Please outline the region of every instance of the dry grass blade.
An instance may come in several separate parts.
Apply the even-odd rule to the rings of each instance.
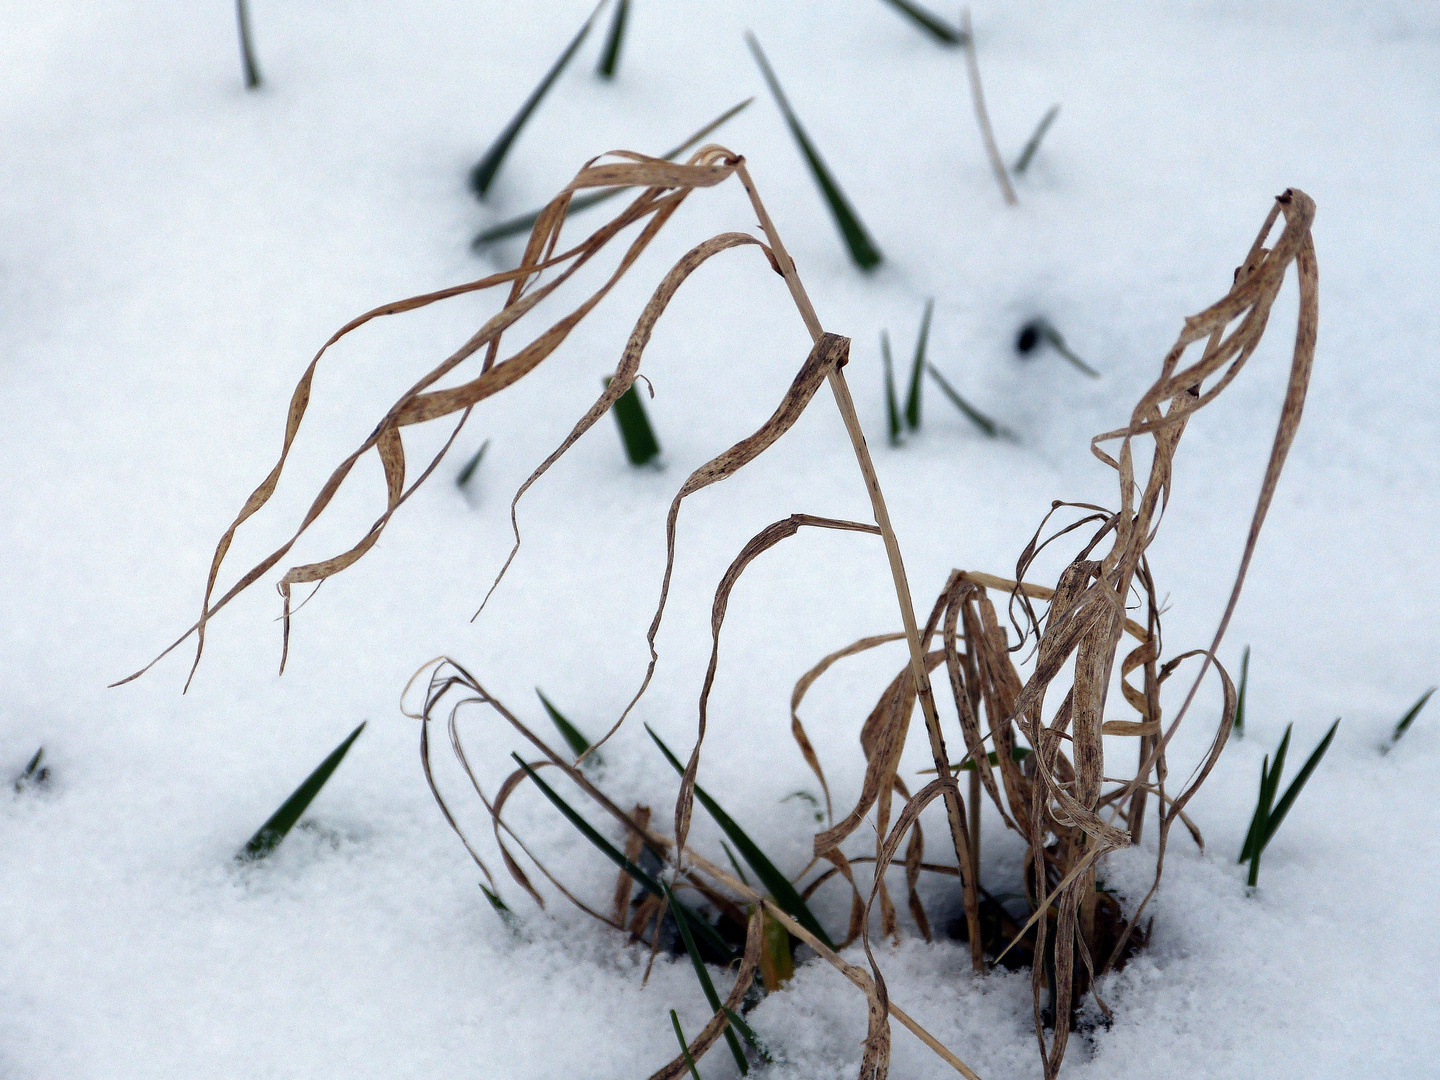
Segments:
[[[1018,201],[999,151],[986,109],[971,23],[969,8],[963,9],[961,33],[965,49],[972,99],[978,124],[994,174],[1007,204],[1015,205]]]
[[[675,819],[675,835],[679,846],[683,848],[687,836],[701,748],[706,729],[708,703],[718,666],[720,630],[723,624],[731,592],[746,568],[759,556],[782,541],[797,534],[802,526],[817,528],[879,534],[877,526],[804,514],[795,514],[764,529],[748,542],[726,571],[717,589],[712,607],[712,650],[699,701],[699,716],[696,743],[683,773],[680,793],[677,799]]]
[[[479,251],[490,245],[517,235],[530,232],[546,208],[542,208],[523,215],[506,220],[481,232],[471,242],[472,249]],[[753,96],[730,108],[692,135],[687,140],[661,156],[661,160],[672,161],[701,142],[753,102]],[[566,211],[567,217],[602,203],[624,193],[625,188],[615,187],[602,190],[571,200]]]

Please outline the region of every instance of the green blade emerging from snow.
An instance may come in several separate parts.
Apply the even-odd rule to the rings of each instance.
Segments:
[[[512,757],[552,804],[597,848],[648,892],[661,899],[668,895],[664,885],[620,852],[582,817],[538,775],[536,771],[517,754],[512,753]],[[709,945],[728,962],[736,958],[734,951],[709,924],[687,908],[677,903],[672,905],[677,923],[683,923],[685,918],[690,919]]]
[[[955,390],[933,364],[926,364],[927,370],[946,396],[959,411],[987,436],[991,438],[1001,438],[1016,441],[1014,434],[974,407]]]
[[[902,13],[934,39],[946,46],[958,45],[964,40],[961,32],[942,21],[936,16],[909,0],[885,0],[893,7]]]
[[[917,342],[908,391],[905,415],[906,425],[911,431],[919,430],[921,423],[922,378],[925,362],[925,354],[933,312],[934,302],[933,298],[927,301]]]
[[[1017,176],[1022,175],[1026,171],[1044,136],[1060,111],[1060,104],[1055,104],[1047,111],[1019,156],[1012,167],[1012,173]]]
[[[613,79],[618,63],[628,16],[629,0],[619,0],[612,18],[606,44],[596,71],[603,79]]]
[[[683,916],[680,907],[668,885],[661,882],[672,909],[677,912],[676,922],[683,941],[712,1012],[721,1012],[723,1008],[722,1002],[690,932],[690,920],[696,917],[685,911]],[[748,1063],[733,1031],[727,1024],[724,1034],[735,1061],[742,1075],[747,1075],[749,1070]]]
[[[693,789],[697,798],[735,846],[744,860],[757,875],[763,887],[783,910],[813,934],[828,947],[835,948],[834,944],[792,884],[770,861],[748,836],[697,783]],[[685,768],[654,731],[646,724],[646,730],[672,766],[683,776]]]
[[[799,148],[807,162],[855,263],[863,270],[870,270],[882,263],[882,257],[798,120],[755,36],[747,32],[747,41],[773,96],[785,119]]]
[[[595,9],[563,52],[472,170],[470,176],[470,188],[480,199],[486,195],[508,152],[525,124],[581,45],[604,1]]]
[[[1433,687],[1426,691],[1398,723],[1392,736],[1392,743],[1397,742],[1407,731],[1437,688]]]
[[[1337,730],[1340,721],[1338,717],[1325,736],[1307,760],[1268,816],[1267,822],[1259,843],[1259,848],[1263,851],[1291,808],[1295,800],[1327,751]]]
[[[486,439],[474,455],[464,467],[456,479],[457,486],[463,490],[467,487],[474,474],[478,468],[490,444],[490,440]]]
[[[365,726],[363,721],[310,775],[257,831],[237,855],[238,860],[253,860],[265,857],[279,845],[331,776]]]
[[[614,403],[611,410],[618,424],[627,456],[632,465],[643,466],[659,455],[660,448],[636,388],[633,384]],[[610,380],[604,380],[607,387]]]
[[[901,416],[896,395],[893,368],[893,364],[887,332],[882,330],[881,345],[886,399],[889,442],[891,446],[899,446],[901,442]]]
[[[675,1033],[681,1048],[683,1057],[688,1067],[692,1080],[701,1080],[696,1064],[689,1050],[688,1043],[675,1010],[671,1008],[670,1015]]]
[[[590,742],[569,722],[537,687],[536,692],[550,718],[577,758],[585,754],[590,748]],[[591,760],[596,760],[593,755]]]
[[[1241,676],[1238,690],[1235,716],[1232,729],[1237,737],[1243,738],[1244,731],[1246,699],[1248,683],[1248,670],[1250,658],[1250,646],[1246,645],[1242,655]]]

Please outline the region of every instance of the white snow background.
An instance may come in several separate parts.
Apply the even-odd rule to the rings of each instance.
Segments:
[[[1378,748],[1437,671],[1437,392],[1440,134],[1440,14],[1432,3],[980,4],[974,17],[991,116],[1008,160],[1053,101],[1064,107],[1008,209],[986,165],[958,51],[939,48],[884,3],[634,2],[617,80],[594,77],[604,20],[518,140],[483,207],[464,176],[588,13],[588,0],[526,4],[448,0],[253,0],[263,90],[243,91],[231,4],[9,0],[0,39],[0,766],[9,777],[43,743],[53,776],[47,790],[0,796],[0,1077],[10,1078],[644,1077],[675,1054],[669,1008],[695,1033],[708,1012],[687,962],[662,962],[642,989],[643,956],[554,896],[544,913],[501,878],[528,937],[509,934],[479,893],[477,873],[428,794],[398,693],[422,661],[451,652],[543,732],[537,684],[593,738],[637,687],[663,556],[664,506],[687,472],[768,417],[810,345],[781,283],[752,249],[728,253],[693,276],[662,321],[644,362],[665,469],[632,470],[605,420],[521,502],[525,547],[489,609],[468,621],[508,549],[508,496],[591,402],[651,289],[678,254],[712,233],[754,225],[738,184],[696,193],[626,280],[537,373],[478,410],[451,455],[363,561],[329,583],[295,619],[287,674],[277,678],[279,598],[263,583],[212,622],[207,654],[187,696],[185,648],[136,683],[108,690],[193,622],[214,543],[278,452],[289,393],[319,343],[359,311],[509,266],[520,243],[477,259],[467,242],[484,225],[540,205],[591,155],[616,147],[659,153],[745,95],[758,100],[716,137],[744,154],[828,328],[855,339],[849,372],[922,610],[954,566],[1006,574],[1052,498],[1114,502],[1114,475],[1089,455],[1088,438],[1123,422],[1186,317],[1222,295],[1275,194],[1294,184],[1316,198],[1321,338],[1307,411],[1222,658],[1233,669],[1252,644],[1249,720],[1190,809],[1209,842],[1203,855],[1176,829],[1149,950],[1106,984],[1117,1023],[1070,1045],[1067,1077],[1433,1077],[1440,1032],[1436,783],[1440,713],[1426,713],[1390,755]],[[826,651],[899,625],[882,552],[871,538],[807,532],[761,558],[732,597],[700,778],[787,872],[803,867],[815,824],[792,790],[818,790],[787,732],[791,683]],[[669,817],[676,781],[642,733],[649,721],[679,750],[692,744],[714,582],[749,535],[792,511],[865,518],[865,496],[827,390],[792,433],[745,473],[687,502],[656,684],[606,752],[606,790]],[[1232,388],[1190,425],[1153,564],[1168,610],[1167,653],[1207,644],[1233,575],[1276,418],[1294,335],[1293,277],[1260,352]],[[367,434],[396,395],[476,329],[497,302],[486,293],[365,327],[326,358],[281,492],[235,543],[225,583],[286,537],[326,473]],[[922,943],[904,915],[905,942],[878,950],[893,997],[987,1079],[1040,1076],[1025,974],[973,978],[959,946]],[[854,1076],[864,1032],[864,999],[827,965],[813,963],[751,1014],[785,1078]],[[888,327],[902,374],[928,296],[937,299],[930,357],[964,393],[1021,435],[1019,446],[984,439],[929,386],[923,432],[898,451],[885,446],[878,338]],[[859,790],[858,725],[903,655],[898,649],[834,668],[802,710],[841,806]],[[1338,715],[1336,742],[1264,856],[1259,895],[1247,897],[1235,856],[1252,810],[1261,759],[1293,721],[1292,771]],[[756,30],[803,121],[887,259],[873,276],[856,272],[741,39]],[[519,794],[508,817],[584,896],[607,903],[614,871],[534,793]],[[241,871],[232,853],[360,719],[370,724],[298,829],[270,859]],[[325,557],[353,543],[384,501],[374,458],[290,561]],[[1017,360],[1013,334],[1044,313],[1104,378],[1089,381],[1053,355]],[[505,774],[514,737],[477,714],[467,730],[489,789]],[[438,777],[497,874],[503,873],[477,804],[447,761]],[[1186,774],[1214,731],[1211,692],[1177,739],[1171,770]],[[898,1025],[892,1076],[954,1075]],[[1146,882],[1148,850],[1114,856],[1104,876],[1135,900]],[[988,816],[986,875],[1012,870],[1020,848]],[[468,497],[452,479],[483,438],[493,442]],[[827,886],[818,913],[842,927],[847,898]],[[710,1080],[735,1072],[722,1050],[701,1063]],[[700,814],[692,842],[715,847],[717,830]],[[440,436],[412,430],[411,463]],[[917,736],[904,768],[927,764]]]

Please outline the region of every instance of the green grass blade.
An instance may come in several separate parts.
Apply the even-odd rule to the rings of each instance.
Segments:
[[[252,43],[248,5],[247,0],[236,0],[236,13],[246,88],[252,90],[258,88],[262,82]]]
[[[1025,172],[1047,131],[1060,112],[1060,106],[1057,102],[1044,115],[1039,124],[1012,167],[1012,173],[1018,176]]]
[[[1243,738],[1244,731],[1246,698],[1248,683],[1248,670],[1250,658],[1250,646],[1246,645],[1242,656],[1241,675],[1237,698],[1236,710],[1232,730],[1237,737]]]
[[[1086,363],[1072,351],[1059,331],[1047,322],[1043,322],[1040,327],[1041,334],[1044,338],[1061,356],[1078,369],[1092,378],[1100,378],[1100,373]]]
[[[458,475],[456,479],[457,486],[462,490],[466,488],[480,464],[491,442],[487,438]]]
[[[597,69],[598,74],[607,80],[613,79],[618,63],[628,16],[629,0],[619,0],[612,19],[605,47]]]
[[[1266,810],[1265,819],[1268,820],[1274,800],[1274,796],[1279,784],[1292,734],[1293,724],[1287,724],[1286,730],[1275,756],[1274,765],[1270,772],[1268,793],[1266,799]]]
[[[1258,884],[1258,877],[1261,858],[1261,852],[1257,849],[1251,857],[1247,881],[1247,885],[1250,889],[1254,889]]]
[[[542,779],[534,769],[515,753],[512,757],[547,798],[577,829],[582,835],[648,892],[660,899],[668,894],[662,883],[627,858],[597,831]],[[672,905],[677,923],[682,923],[687,917],[713,949],[728,962],[736,958],[734,951],[719,935],[711,925],[689,909],[677,903]]]
[[[517,235],[529,234],[544,209],[538,209],[527,214],[501,222],[477,235],[471,242],[472,250],[478,251],[492,244]],[[686,141],[661,157],[670,162],[695,145],[753,102],[753,97],[744,100],[721,115],[692,136]],[[566,210],[566,218],[585,209],[592,207],[621,194],[629,188],[614,187],[600,189],[586,194],[573,197]]]
[[[265,857],[279,845],[331,776],[366,725],[363,721],[309,776],[258,830],[237,855],[241,860],[252,860]]]
[[[1426,691],[1398,723],[1392,736],[1392,743],[1397,742],[1406,732],[1432,696],[1437,688],[1433,687]]]
[[[470,186],[477,196],[483,198],[499,170],[508,152],[525,124],[581,45],[599,11],[598,5],[572,40],[529,96],[516,114],[473,168],[470,175]]]
[[[723,1008],[722,1002],[690,932],[690,918],[677,916],[676,921],[683,941],[712,1012],[719,1013]],[[727,1024],[724,1034],[732,1054],[742,1075],[748,1075],[749,1067],[735,1034]],[[681,910],[668,885],[662,882],[662,886],[673,910]]]
[[[895,388],[892,357],[887,333],[882,330],[881,342],[887,410],[889,442],[891,446],[899,446],[901,442],[901,418]]]
[[[863,270],[870,270],[882,263],[882,257],[798,120],[755,36],[747,32],[747,41],[773,96],[809,166],[854,261]]]
[[[927,301],[917,342],[908,391],[905,415],[907,427],[913,431],[919,429],[921,424],[922,390],[922,376],[925,363],[925,354],[934,306],[933,298]]]
[[[1252,856],[1256,840],[1262,830],[1265,819],[1263,810],[1266,790],[1269,782],[1269,757],[1267,753],[1263,761],[1256,807],[1243,845],[1237,862],[1242,864],[1248,861]]]
[[[766,1046],[756,1035],[745,1020],[733,1010],[722,1005],[723,1010],[733,1025],[750,1046],[754,1049],[764,1062],[768,1064],[773,1063],[773,1057]]]
[[[644,465],[659,455],[660,447],[649,422],[636,387],[633,383],[615,402],[611,410],[617,421],[628,459],[635,466]],[[610,383],[608,377],[604,384]]]
[[[536,692],[552,721],[577,758],[582,755],[590,748],[590,742],[569,722],[537,687]]]
[[[518,918],[503,900],[482,883],[480,887],[486,898],[508,930],[518,935],[522,931]]]
[[[775,867],[747,835],[697,783],[694,789],[696,797],[737,848],[741,856],[756,874],[762,885],[781,908],[831,949],[836,948],[823,928],[789,880]],[[646,730],[675,770],[683,776],[684,767],[654,731],[646,724]]]
[[[1015,746],[1011,750],[1012,761],[1021,762],[1032,752],[1029,747]],[[974,761],[968,755],[958,767],[958,771],[974,771],[975,767]],[[999,759],[997,751],[991,751],[986,756],[991,767],[998,766]]]
[[[1262,851],[1269,842],[1329,747],[1340,722],[1338,717],[1323,739],[1306,761],[1297,775],[1268,816],[1267,822],[1259,841],[1259,850]]]
[[[953,388],[933,364],[927,364],[927,370],[940,387],[942,391],[958,410],[988,437],[1016,440],[1014,434],[971,405]]]
[[[731,865],[739,879],[748,887],[750,884],[749,880],[729,846],[722,840],[721,845],[727,856]]]
[[[944,45],[951,46],[961,44],[964,39],[960,31],[953,28],[928,11],[909,0],[885,0],[893,7],[902,13],[933,38]]]
[[[696,1064],[691,1054],[676,1011],[671,1008],[670,1016],[674,1030],[680,1045],[683,1057],[688,1067],[693,1080],[701,1080]]]

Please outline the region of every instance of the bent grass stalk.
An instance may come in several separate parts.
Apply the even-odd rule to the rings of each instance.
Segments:
[[[1094,437],[1092,451],[1120,480],[1117,508],[1056,503],[1017,560],[1014,580],[974,571],[953,571],[921,629],[899,545],[845,378],[850,341],[825,330],[740,155],[712,144],[681,165],[622,151],[588,163],[541,213],[516,269],[372,310],[343,327],[310,363],[293,396],[280,459],[217,544],[198,621],[160,656],[195,637],[198,666],[207,625],[233,598],[273,570],[327,507],[360,458],[375,450],[386,477],[387,505],[368,532],[340,554],[282,574],[282,667],[294,584],[321,582],[351,566],[375,545],[388,522],[439,463],[474,406],[514,384],[548,358],[627,271],[691,193],[735,178],[745,190],[764,237],[725,232],[694,247],[665,276],[644,308],[605,390],[512,499],[513,558],[520,541],[517,506],[526,491],[632,387],[656,322],[689,274],[722,251],[755,246],[780,275],[814,345],[772,416],[753,433],[690,474],[672,502],[666,523],[666,570],[647,640],[650,657],[638,690],[609,732],[572,764],[551,749],[458,663],[445,657],[427,665],[423,706],[405,711],[421,723],[422,767],[443,814],[489,879],[489,871],[446,804],[430,765],[430,725],[443,720],[455,758],[487,812],[510,877],[544,903],[513,852],[517,847],[562,895],[609,926],[618,922],[590,908],[545,867],[504,818],[505,803],[527,777],[605,855],[654,896],[669,888],[613,846],[539,777],[540,767],[558,769],[675,878],[723,910],[750,910],[736,985],[690,1048],[696,1061],[728,1028],[760,966],[766,917],[806,944],[864,993],[869,1016],[860,1075],[879,1080],[887,1075],[893,1017],[965,1077],[976,1074],[891,1000],[872,947],[871,914],[878,904],[882,933],[892,934],[895,915],[882,871],[862,894],[842,845],[874,811],[877,868],[889,868],[900,853],[917,923],[925,917],[913,883],[927,867],[960,877],[973,968],[988,969],[979,919],[978,838],[946,750],[929,673],[944,668],[969,760],[974,763],[972,802],[982,794],[1027,844],[1026,892],[1034,914],[1011,940],[1045,962],[1031,964],[1037,1035],[1047,1079],[1061,1067],[1076,1005],[1095,977],[1120,961],[1160,881],[1169,830],[1178,819],[1200,836],[1182,810],[1218,760],[1235,715],[1235,686],[1216,660],[1303,409],[1316,340],[1318,281],[1310,227],[1316,209],[1308,196],[1292,188],[1277,199],[1224,297],[1187,321],[1126,426]],[[814,837],[814,855],[830,863],[851,889],[853,938],[865,948],[866,967],[851,964],[780,904],[686,843],[727,597],[746,566],[803,526],[868,533],[881,539],[903,629],[870,637],[831,654],[801,679],[792,698],[792,733],[830,800],[830,791],[796,710],[808,686],[836,660],[903,639],[908,657],[861,729],[866,778],[854,808]],[[824,384],[829,386],[869,499],[874,525],[795,515],[761,530],[732,563],[715,594],[711,664],[700,697],[696,744],[681,774],[672,837],[619,808],[578,766],[620,726],[648,687],[659,657],[654,645],[667,602],[682,501],[748,466],[793,426]],[[1162,661],[1159,595],[1145,554],[1171,489],[1175,451],[1190,420],[1233,381],[1253,355],[1291,265],[1301,284],[1297,332],[1285,400],[1238,570],[1211,645]],[[305,415],[315,369],[329,345],[371,320],[503,285],[509,290],[501,308],[459,349],[417,380],[324,485],[293,536],[216,599],[218,577],[235,532],[269,502]],[[1094,870],[1106,853],[1134,843],[1153,794],[1160,824],[1154,883],[1130,919],[1103,903]],[[543,755],[534,765],[521,760],[492,802],[471,767],[458,724],[462,709],[479,705]],[[500,339],[631,225],[639,225],[610,275],[574,308],[501,360]],[[1178,791],[1165,789],[1166,750],[1211,670],[1221,679],[1223,705],[1209,752]],[[577,245],[561,249],[561,229],[575,193],[611,187],[642,189],[624,210]],[[923,718],[936,778],[912,796],[896,772],[917,704]],[[450,440],[413,481],[407,481],[406,427],[455,417]],[[1042,549],[1087,525],[1090,533],[1051,589],[1023,580]],[[936,799],[943,803],[955,865],[925,864],[919,814]],[[1139,766],[1131,779],[1111,779],[1104,770],[1104,735],[1139,739]],[[1201,661],[1184,699],[1162,726],[1159,699],[1165,682],[1191,658]],[[1139,720],[1104,720],[1106,691],[1117,664],[1123,696]],[[677,918],[723,955],[734,955],[707,921],[673,904]],[[1010,654],[1035,637],[1035,671],[1022,680]],[[1010,641],[989,594],[1005,594],[1018,641]],[[436,388],[445,376],[472,359],[479,367],[466,382]],[[1150,440],[1147,475],[1137,475],[1135,441]],[[654,1076],[674,1080],[689,1067],[681,1054]],[[1143,600],[1144,624],[1124,616],[1132,593]],[[1045,536],[1050,516],[1063,512],[1076,518]],[[1035,750],[1019,767],[1017,735]],[[1048,1041],[1041,1005],[1048,1000],[1054,1025]],[[1201,342],[1200,358],[1182,367],[1187,349]],[[1041,713],[1045,700],[1062,702],[1048,721]],[[1138,643],[1121,656],[1122,634]],[[1266,241],[1283,215],[1279,238]]]

